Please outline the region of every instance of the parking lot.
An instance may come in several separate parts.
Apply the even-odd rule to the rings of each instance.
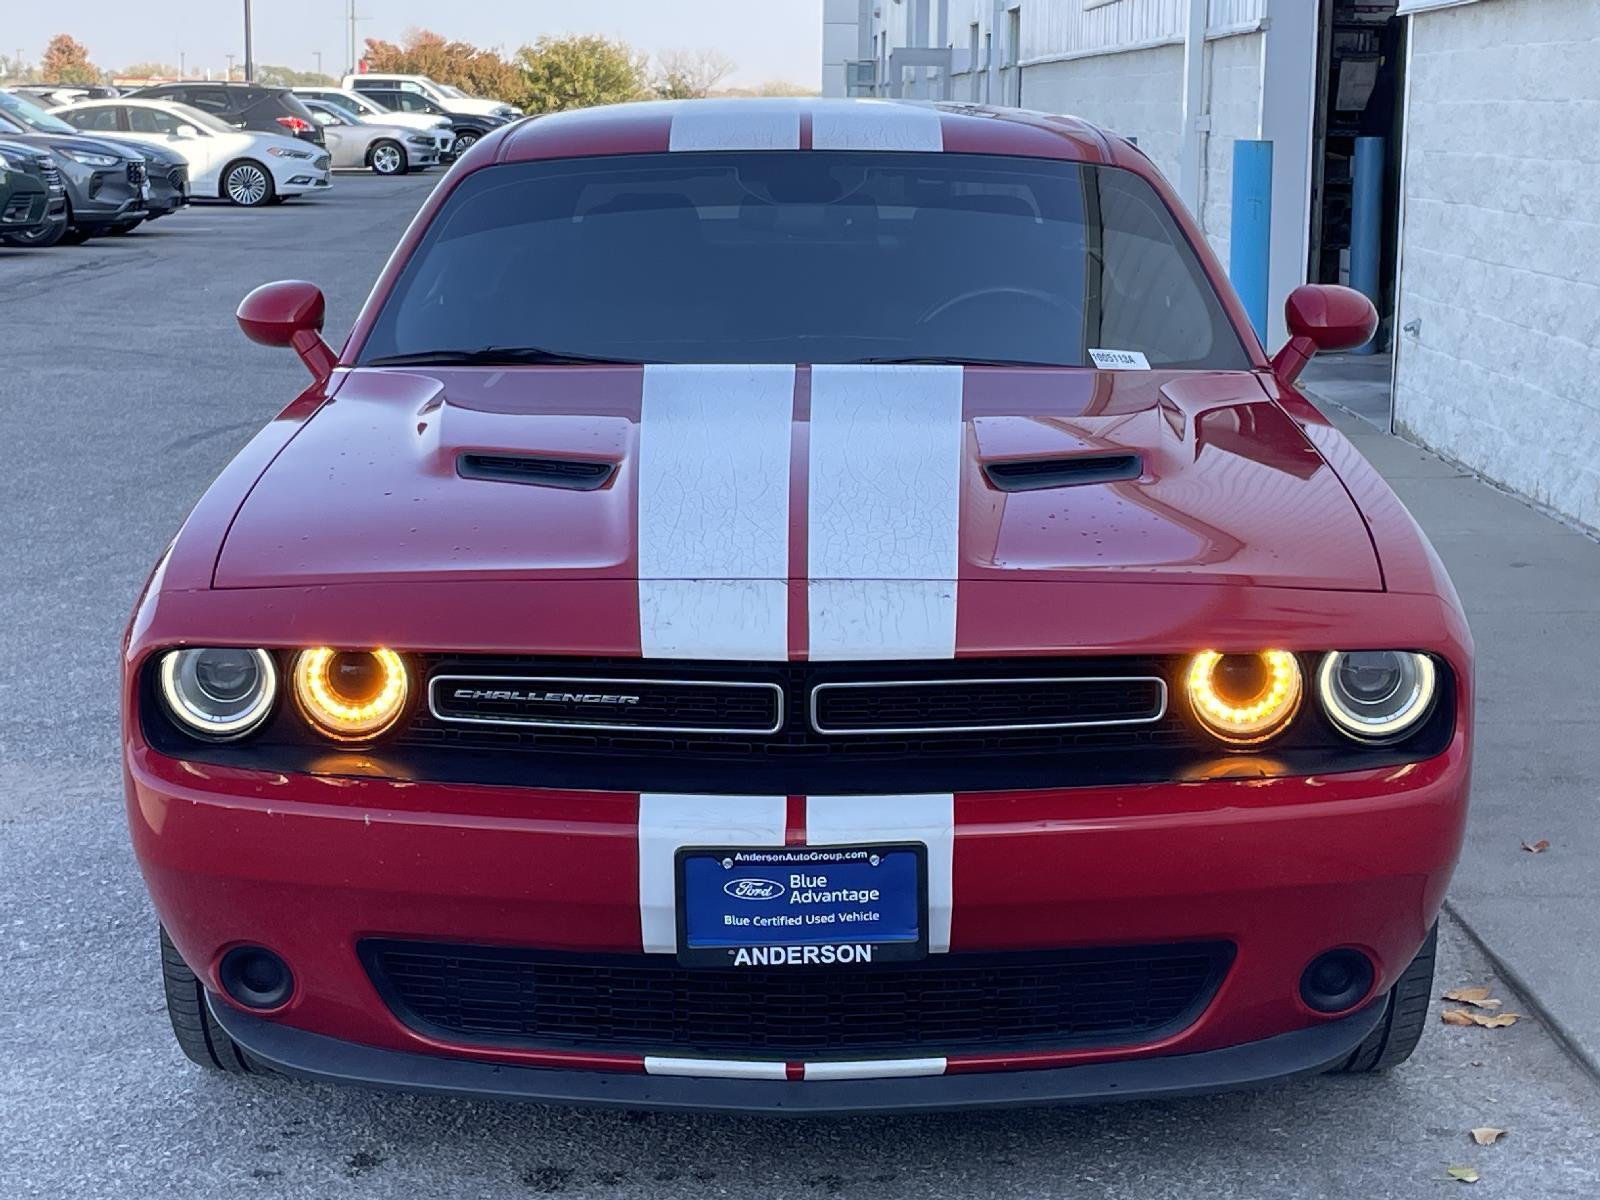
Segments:
[[[1600,1193],[1600,1089],[1533,1017],[1499,1031],[1432,1024],[1413,1062],[1388,1077],[1314,1079],[1252,1094],[1096,1108],[825,1122],[596,1113],[333,1090],[281,1080],[204,1075],[182,1058],[167,1029],[156,964],[155,922],[125,839],[117,749],[117,644],[132,601],[153,561],[206,484],[246,439],[303,386],[305,374],[293,355],[247,344],[231,315],[244,292],[272,278],[311,278],[327,291],[331,340],[341,337],[396,239],[438,175],[401,178],[341,177],[330,194],[265,210],[199,205],[128,237],[45,251],[0,250],[0,518],[5,538],[0,623],[0,963],[7,989],[0,1023],[0,1197],[284,1196],[864,1196],[1360,1197],[1440,1195],[1452,1165],[1479,1169],[1475,1196],[1590,1197]],[[1489,984],[1511,1012],[1529,1011],[1459,927],[1447,919],[1441,940],[1440,987]],[[1475,1147],[1467,1131],[1481,1125],[1510,1130],[1497,1146]]]

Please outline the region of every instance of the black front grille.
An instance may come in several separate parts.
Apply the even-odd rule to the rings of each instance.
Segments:
[[[496,726],[734,733],[764,735],[777,731],[783,723],[783,695],[775,685],[569,676],[435,675],[430,683],[429,702],[433,719],[442,723]]]
[[[47,187],[53,192],[62,191],[64,187],[63,180],[58,168],[46,159],[41,164],[41,176]]]
[[[1068,677],[952,681],[882,682],[819,685],[813,692],[812,726],[819,732],[855,736],[892,732],[943,731],[1140,724],[1158,721],[1165,712],[1166,688],[1160,677]]]
[[[147,171],[144,162],[130,162],[127,167],[127,177],[129,184],[136,192],[142,189],[147,180]]]
[[[1205,943],[980,955],[936,955],[920,962],[843,968],[697,969],[679,966],[671,957],[574,955],[540,951],[373,940],[361,944],[361,955],[374,982],[398,1017],[417,1030],[452,1041],[509,1046],[800,1059],[1135,1044],[1168,1036],[1191,1024],[1214,994],[1233,957],[1231,943]]]
[[[181,195],[187,194],[189,179],[188,168],[183,165],[175,165],[168,170],[167,177],[169,185]]]

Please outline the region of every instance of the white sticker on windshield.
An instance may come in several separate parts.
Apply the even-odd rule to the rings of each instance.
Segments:
[[[1095,366],[1104,370],[1149,370],[1150,366],[1144,353],[1137,351],[1114,349],[1090,348],[1088,352]]]

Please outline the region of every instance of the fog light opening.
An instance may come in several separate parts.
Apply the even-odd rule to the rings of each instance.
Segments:
[[[257,1010],[277,1009],[288,1001],[294,991],[294,978],[286,962],[274,952],[259,946],[240,946],[229,951],[219,964],[219,981],[228,996],[244,1007]]]
[[[1324,952],[1305,968],[1300,981],[1300,994],[1304,1003],[1314,1011],[1327,1014],[1340,1013],[1355,1007],[1370,993],[1376,976],[1373,964],[1366,954],[1354,949],[1342,948]]]

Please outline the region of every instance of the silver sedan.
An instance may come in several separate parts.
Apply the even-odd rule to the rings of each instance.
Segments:
[[[335,169],[369,169],[380,175],[399,175],[411,170],[437,165],[439,161],[439,146],[436,138],[412,128],[395,125],[376,125],[356,122],[333,106],[314,100],[302,100],[321,128]]]

